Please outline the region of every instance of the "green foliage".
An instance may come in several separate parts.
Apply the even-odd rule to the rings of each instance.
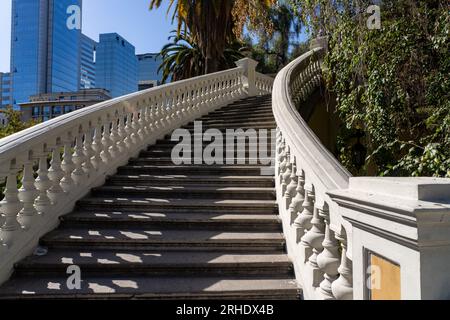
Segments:
[[[223,56],[224,52],[228,45],[233,43],[236,39],[240,39],[244,26],[251,26],[258,29],[270,30],[270,25],[265,18],[270,7],[274,5],[275,0],[169,0],[169,12],[172,12],[172,19],[177,21],[177,34],[179,35],[183,29],[185,33],[190,32],[192,40],[197,44],[200,51],[205,60],[204,69],[204,74],[215,72],[219,70],[218,60]],[[164,0],[150,0],[150,9],[155,9],[160,7]]]
[[[164,83],[168,80],[176,81],[193,77],[205,74],[206,60],[197,44],[190,34],[182,31],[178,35],[174,30],[173,33],[168,39],[172,41],[165,45],[161,51],[162,63],[159,68],[163,75],[162,82]],[[247,49],[241,42],[236,40],[232,43],[227,45],[222,56],[218,61],[218,69],[222,70],[235,67],[235,62],[243,57]]]
[[[258,39],[256,45],[251,45],[252,41],[249,35],[246,40],[253,48],[252,53],[252,57],[260,63],[260,67],[258,71],[265,73],[275,73],[280,70],[292,60],[291,51],[293,48],[299,48],[298,44],[294,43],[294,39],[299,36],[301,29],[301,23],[294,15],[291,7],[283,1],[280,1],[279,5],[269,8],[268,15],[274,30],[270,33],[258,31],[250,30],[252,33],[256,33]]]
[[[21,119],[21,113],[18,111],[16,111],[11,108],[7,108],[4,112],[5,115],[7,120],[7,125],[3,127],[0,128],[0,139],[15,133],[36,125],[39,122],[33,121],[23,122]]]
[[[350,152],[352,132],[361,128],[365,133],[364,143],[369,152],[363,174],[371,174],[401,176],[450,176],[450,104],[449,100],[450,84],[450,49],[449,45],[450,17],[447,0],[385,0],[380,3],[382,28],[378,30],[370,30],[366,24],[369,15],[365,11],[373,1],[351,1],[293,0],[297,13],[308,27],[312,35],[324,34],[329,36],[329,53],[326,58],[327,71],[326,78],[329,89],[337,95],[337,111],[344,125],[339,141],[340,159],[349,169],[356,173]]]

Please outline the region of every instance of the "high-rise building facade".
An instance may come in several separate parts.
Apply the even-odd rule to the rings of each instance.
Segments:
[[[70,28],[68,21],[73,13],[68,8],[75,6],[79,7],[81,12],[82,0],[12,0],[12,26],[11,49],[11,68],[13,99],[13,103],[16,108],[19,103],[27,102],[32,95],[49,92],[77,91],[80,84],[80,64],[81,28]]]
[[[113,98],[138,91],[138,65],[137,58],[135,54],[135,47],[122,37],[116,33],[100,34],[96,55],[96,87],[109,90]]]
[[[81,50],[81,56],[80,69],[81,67],[80,89],[90,89],[96,87],[95,76],[96,78],[96,66],[95,61],[97,42],[82,33]]]
[[[12,95],[11,84],[11,78],[10,73],[1,73],[0,71],[0,109],[2,109],[3,110],[12,105],[12,100],[11,93]]]
[[[138,62],[138,72],[139,90],[144,90],[161,84],[162,76],[162,72],[158,72],[158,68],[160,67],[162,60],[160,56],[156,53],[149,53],[145,54],[137,54]]]

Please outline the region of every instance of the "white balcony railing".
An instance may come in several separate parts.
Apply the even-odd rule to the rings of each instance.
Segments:
[[[39,238],[57,226],[59,217],[72,211],[76,202],[88,193],[90,189],[103,184],[107,176],[113,174],[119,166],[126,164],[129,158],[137,155],[139,151],[180,126],[231,102],[249,95],[256,86],[254,78],[258,77],[258,93],[270,94],[271,88],[269,79],[255,72],[256,63],[249,59],[242,59],[236,68],[165,85],[111,100],[61,116],[0,140],[0,179],[7,182],[3,199],[0,204],[0,283],[6,280],[12,272],[14,263],[31,253],[38,243]]]
[[[421,299],[450,298],[450,179],[424,178],[353,178],[322,144],[301,116],[298,110],[322,81],[321,61],[325,50],[319,47],[312,50],[292,62],[277,75],[273,89],[273,108],[278,128],[277,133],[276,183],[277,197],[289,254],[294,263],[296,276],[303,289],[305,299]]]

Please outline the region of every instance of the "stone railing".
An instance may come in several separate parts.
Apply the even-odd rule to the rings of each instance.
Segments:
[[[450,179],[418,178],[378,178],[352,177],[323,145],[298,112],[304,102],[322,83],[322,66],[321,61],[325,51],[320,47],[311,50],[291,63],[278,74],[273,87],[273,108],[278,128],[277,133],[276,185],[277,197],[289,254],[294,263],[297,280],[302,287],[304,299],[417,299],[450,298]]]
[[[255,83],[256,85],[257,93],[261,95],[268,94],[272,92],[273,82],[274,84],[274,79],[271,77],[263,74],[257,73],[256,74],[256,79]]]
[[[11,273],[14,263],[32,252],[37,245],[40,237],[57,226],[59,217],[70,212],[77,201],[87,194],[90,189],[104,183],[106,177],[114,173],[119,166],[126,164],[130,157],[136,156],[145,147],[184,124],[238,99],[246,97],[255,85],[254,79],[248,79],[247,74],[255,75],[256,63],[250,59],[242,59],[236,68],[165,85],[111,100],[61,116],[0,140],[0,179],[7,184],[0,205],[0,283],[7,279]],[[269,92],[268,79],[261,76],[264,80],[260,90]]]

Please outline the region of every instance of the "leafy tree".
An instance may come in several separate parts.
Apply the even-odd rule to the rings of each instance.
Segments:
[[[362,173],[401,176],[450,176],[450,49],[449,45],[450,17],[447,0],[390,0],[378,1],[381,11],[381,30],[367,28],[368,15],[365,11],[374,1],[362,0],[351,1],[307,0],[291,0],[293,6],[312,36],[325,35],[329,36],[329,52],[326,58],[327,72],[326,77],[328,88],[337,95],[337,111],[344,125],[340,138],[340,159],[347,167],[356,172],[352,157],[351,139],[356,131],[361,130],[365,133],[364,143],[369,155]]]
[[[7,120],[7,125],[3,127],[0,128],[0,138],[3,138],[10,135],[36,125],[38,122],[34,121],[30,121],[26,122],[22,121],[21,117],[21,113],[18,111],[12,109],[14,108],[7,108],[4,112],[5,115]]]
[[[246,24],[252,24],[254,28],[259,27],[270,31],[270,23],[264,23],[268,8],[275,3],[275,0],[217,0],[213,1],[207,0],[170,0],[169,12],[173,11],[172,19],[177,21],[178,28],[177,29],[178,35],[183,29],[185,33],[190,32],[192,40],[196,43],[202,54],[205,60],[204,73],[211,73],[219,70],[219,59],[223,57],[225,50],[229,44],[234,42],[235,39],[240,37]],[[163,0],[151,0],[150,5],[150,9],[159,8]]]
[[[160,66],[158,71],[162,71],[163,77],[162,82],[164,83],[169,79],[175,81],[189,78],[203,74],[206,62],[199,47],[189,33],[182,30],[178,35],[174,30],[172,35],[169,37],[170,43],[166,44],[161,51],[162,63]],[[218,64],[219,70],[235,67],[235,61],[236,61],[244,57],[244,54],[247,50],[240,41],[235,40],[233,43],[228,45],[224,50],[223,56],[219,59]]]
[[[294,15],[292,8],[285,1],[280,1],[278,5],[271,7],[268,14],[270,20],[273,27],[273,31],[271,34],[259,31],[258,36],[259,40],[255,49],[263,54],[262,58],[268,66],[269,64],[273,70],[272,72],[277,72],[283,68],[291,59],[290,51],[294,45],[293,38],[298,37],[301,30],[301,23]]]

